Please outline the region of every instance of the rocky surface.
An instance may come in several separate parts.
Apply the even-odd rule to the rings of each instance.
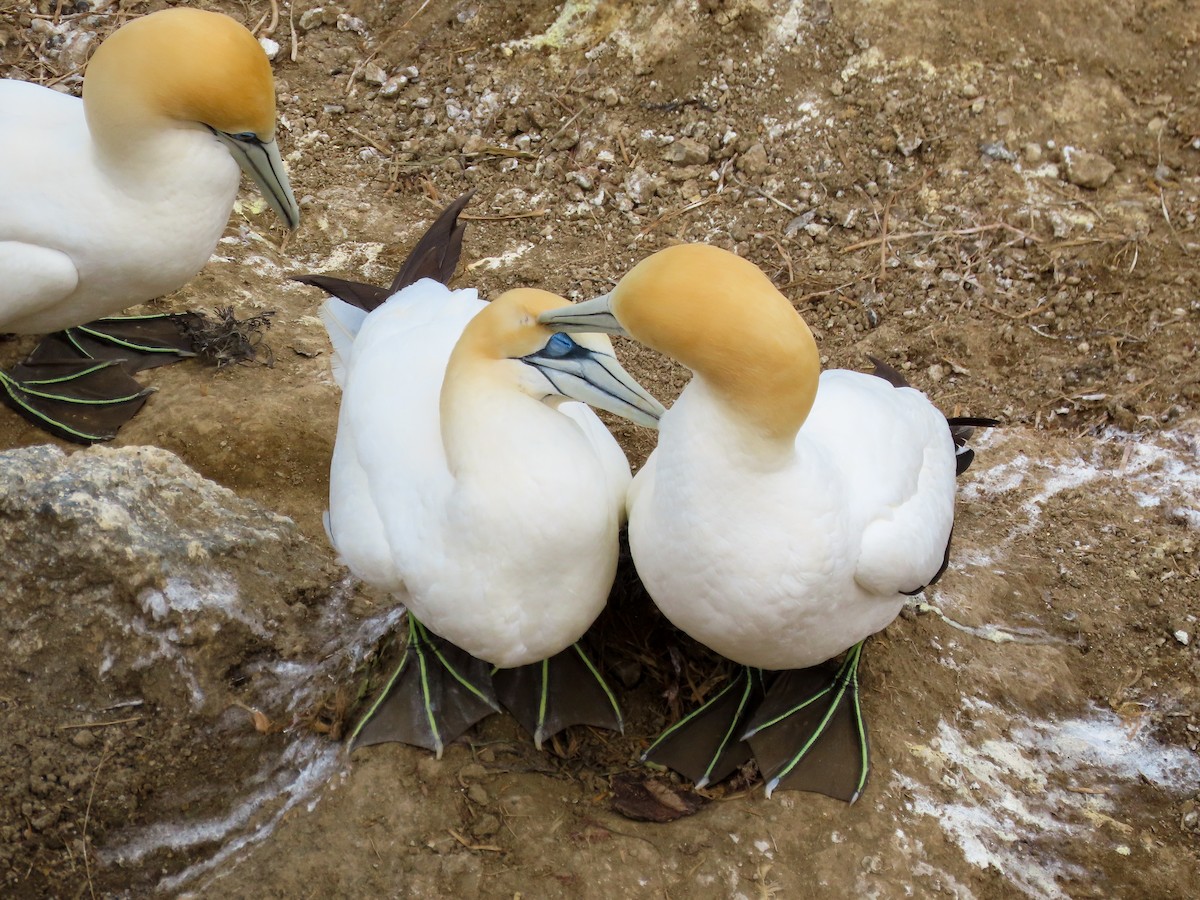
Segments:
[[[311,716],[334,672],[347,679],[357,651],[346,643],[359,624],[346,610],[337,582],[342,574],[288,520],[199,476],[169,452],[154,447],[96,448],[68,455],[53,446],[0,452],[0,541],[7,565],[0,572],[0,632],[6,664],[0,674],[0,697],[8,742],[0,764],[4,814],[0,855],[11,877],[23,869],[22,892],[55,894],[61,877],[45,850],[59,847],[82,865],[98,843],[120,846],[119,831],[163,816],[207,814],[247,802],[264,780],[278,784],[256,804],[267,808],[288,802],[299,778],[328,748],[284,746],[279,733],[298,717]],[[110,860],[137,860],[141,854],[113,848]],[[229,822],[222,837],[239,834],[245,823]],[[107,787],[95,796],[100,776]]]

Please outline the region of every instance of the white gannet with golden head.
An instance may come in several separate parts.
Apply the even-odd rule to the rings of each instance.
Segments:
[[[563,298],[537,289],[515,289],[486,304],[473,289],[451,290],[432,278],[418,280],[379,304],[378,290],[317,277],[302,279],[357,302],[368,293],[370,313],[335,298],[321,308],[336,351],[335,374],[344,391],[330,477],[329,536],[354,575],[402,600],[409,610],[409,641],[399,669],[351,738],[356,746],[395,739],[437,751],[495,708],[496,694],[538,741],[575,722],[619,728],[622,722],[613,695],[577,643],[604,606],[614,580],[630,470],[617,443],[585,402],[654,428],[663,409],[618,364],[607,336],[591,335],[576,340],[537,323],[537,315],[563,304]],[[445,213],[431,233],[462,239]],[[454,266],[441,259],[432,269],[447,276]]]
[[[0,79],[0,332],[36,334],[74,328],[177,289],[205,265],[226,226],[244,170],[290,228],[298,224],[299,212],[275,138],[276,116],[273,77],[267,56],[247,29],[226,15],[190,8],[172,8],[132,20],[105,39],[88,64],[82,100],[22,81]],[[1,396],[25,416],[67,438],[86,442],[109,437],[144,401],[144,396],[107,399],[132,403],[98,403],[90,376],[110,379],[106,363],[87,360],[89,341],[110,331],[104,322],[54,345],[74,352],[75,365],[47,363],[48,351],[37,352],[15,375],[0,375]],[[138,342],[118,325],[116,337],[123,355],[143,349]],[[112,413],[111,421],[96,421],[99,405]],[[79,401],[81,420],[74,420],[70,401]],[[144,350],[171,350],[153,339]]]
[[[857,694],[857,668],[863,640],[892,622],[910,595],[937,578],[944,568],[953,520],[956,469],[970,457],[956,458],[957,440],[942,413],[885,367],[883,377],[845,370],[821,372],[817,345],[801,317],[758,267],[726,251],[706,245],[680,245],[658,252],[631,269],[609,295],[541,315],[541,322],[566,331],[592,330],[626,334],[687,366],[694,376],[660,424],[658,445],[630,488],[629,539],[634,562],[647,591],[669,620],[698,641],[747,668],[740,678],[653,744],[646,757],[672,766],[703,785],[724,778],[754,752],[770,792],[779,786],[820,791],[852,801],[861,791],[867,775],[867,742]],[[851,650],[833,680],[802,671]],[[760,704],[764,670],[780,670]],[[985,420],[956,420],[952,425],[984,424]]]

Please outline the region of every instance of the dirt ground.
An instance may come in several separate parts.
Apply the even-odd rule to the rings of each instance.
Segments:
[[[289,235],[247,188],[214,260],[162,309],[233,307],[241,317],[273,309],[272,362],[215,369],[193,361],[138,376],[160,390],[113,446],[156,445],[247,500],[295,521],[283,563],[303,571],[297,628],[325,629],[321,661],[296,650],[291,696],[255,693],[253,679],[226,677],[226,694],[197,708],[159,659],[114,685],[89,644],[52,617],[3,625],[10,647],[32,628],[61,656],[52,671],[0,671],[0,895],[17,897],[700,896],[1194,897],[1200,895],[1200,561],[1200,363],[1200,13],[1189,0],[1082,0],[1050,5],[906,0],[655,0],[651,3],[445,0],[331,3],[197,2],[229,13],[275,42],[281,142],[304,221]],[[347,760],[333,740],[356,696],[389,603],[345,580],[320,526],[338,406],[314,290],[286,282],[289,274],[323,271],[384,283],[443,203],[476,187],[459,283],[490,294],[530,284],[579,300],[605,291],[635,261],[672,242],[708,240],[761,265],[812,325],[829,366],[864,368],[871,353],[898,367],[948,413],[1000,416],[1005,427],[977,439],[978,460],[961,483],[954,562],[943,581],[868,645],[863,688],[875,766],[865,794],[853,807],[806,793],[763,794],[744,779],[710,792],[698,813],[668,823],[636,822],[614,810],[614,783],[645,774],[636,757],[671,716],[711,685],[705,659],[662,625],[628,585],[605,627],[604,662],[620,683],[629,722],[624,736],[580,730],[540,755],[512,720],[492,717],[437,759],[412,747],[372,746]],[[0,0],[0,73],[74,90],[94,38],[161,3]],[[641,382],[669,404],[687,373],[625,341],[617,351]],[[2,409],[0,450],[54,442]],[[613,424],[636,466],[653,446],[650,432]],[[34,342],[0,343],[0,363],[11,366]],[[28,595],[9,602],[40,609],[54,597]]]

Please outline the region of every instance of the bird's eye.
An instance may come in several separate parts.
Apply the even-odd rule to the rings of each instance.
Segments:
[[[544,353],[548,356],[554,358],[561,358],[568,355],[577,348],[577,344],[565,333],[555,333],[551,338],[544,349]]]
[[[242,132],[240,133],[232,134],[231,137],[236,140],[243,142],[257,143],[259,140],[257,136],[254,132]]]

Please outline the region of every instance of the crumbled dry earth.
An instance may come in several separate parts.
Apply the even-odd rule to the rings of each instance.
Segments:
[[[384,282],[442,203],[476,187],[460,282],[490,293],[528,283],[580,299],[606,290],[633,261],[677,240],[704,240],[734,249],[763,267],[813,326],[828,364],[863,368],[867,353],[889,360],[947,411],[1002,416],[962,484],[954,564],[940,585],[870,644],[863,677],[875,769],[864,797],[851,808],[819,796],[725,786],[696,814],[663,825],[629,820],[612,810],[613,777],[641,771],[636,756],[671,714],[708,686],[704,658],[656,621],[631,589],[606,624],[605,661],[620,678],[629,721],[625,736],[580,732],[538,755],[514,723],[495,716],[438,760],[405,746],[370,747],[347,762],[330,739],[365,676],[303,659],[303,640],[278,652],[295,660],[295,702],[256,693],[241,668],[225,668],[229,708],[195,707],[179,674],[211,657],[185,647],[114,685],[97,648],[50,615],[3,623],[10,649],[36,639],[62,652],[44,671],[0,671],[0,892],[6,896],[516,896],[1060,896],[1183,897],[1200,895],[1199,471],[1200,15],[1187,0],[1085,0],[1053,5],[888,0],[659,0],[649,3],[449,0],[331,3],[210,2],[274,40],[282,141],[305,221],[289,236],[247,191],[212,262],[163,309],[234,307],[242,317],[273,309],[273,365],[180,365],[140,375],[161,390],[114,444],[165,447],[204,476],[297,523],[290,550],[308,586],[293,613],[347,648],[388,604],[342,582],[319,524],[338,405],[314,291],[287,283],[286,275],[319,269]],[[94,36],[163,3],[0,0],[0,73],[75,90]],[[631,371],[666,401],[678,393],[686,373],[628,343],[618,348]],[[0,419],[0,449],[43,443],[47,438],[7,412]],[[642,429],[613,426],[636,464],[653,443]],[[0,363],[11,365],[33,342],[0,344]],[[16,596],[13,608],[46,609],[47,596]]]

